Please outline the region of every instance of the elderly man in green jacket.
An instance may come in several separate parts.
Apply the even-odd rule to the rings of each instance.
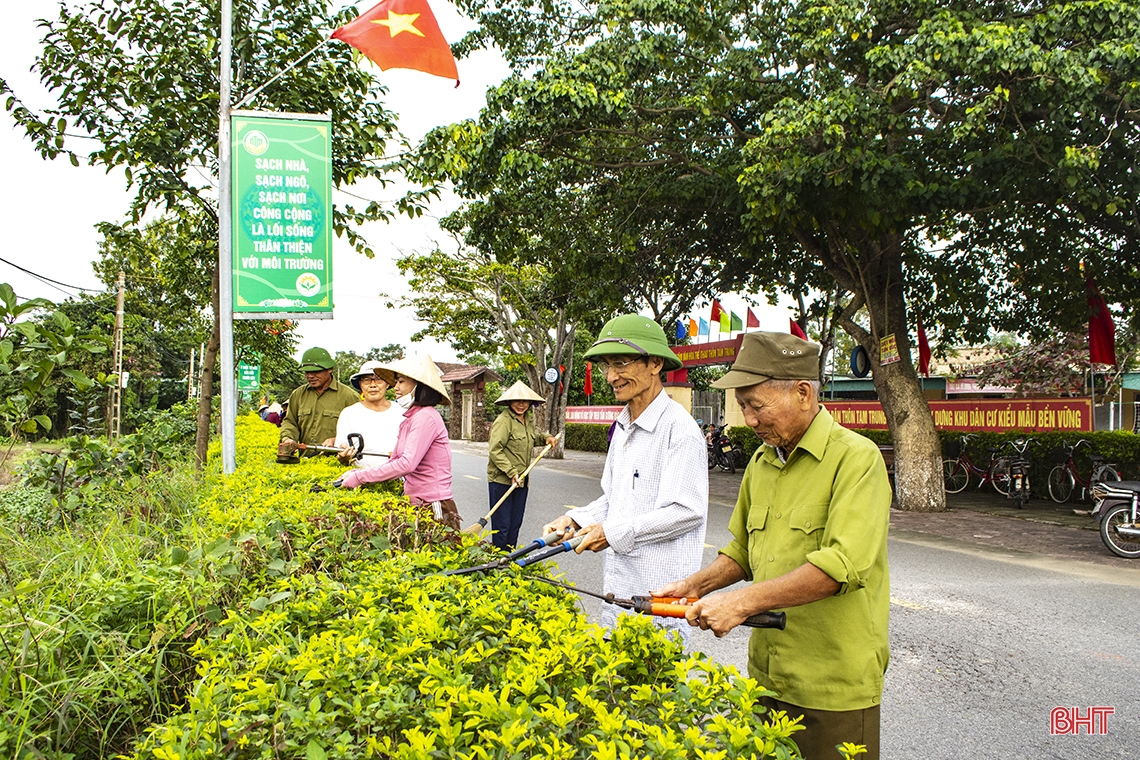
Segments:
[[[834,747],[846,741],[867,746],[866,758],[879,758],[880,701],[889,657],[888,634],[889,594],[887,539],[891,491],[880,451],[870,440],[838,425],[818,401],[819,346],[791,335],[759,332],[746,334],[734,366],[714,387],[734,389],[746,423],[764,442],[747,467],[729,528],[733,538],[712,564],[682,580],[652,591],[653,595],[699,598],[688,610],[689,623],[722,636],[752,614],[767,610],[787,610],[787,630],[754,629],[749,645],[748,674],[778,695],[763,699],[769,708],[784,710],[791,717],[804,716],[805,731],[794,736],[804,757],[814,760],[839,756]],[[708,595],[742,580],[751,582],[739,589]]]
[[[336,364],[326,349],[314,347],[307,350],[302,357],[301,369],[305,374],[306,384],[294,390],[290,395],[287,414],[281,424],[278,462],[297,461],[298,444],[332,446],[335,442],[337,421],[342,410],[359,402],[358,394],[352,389],[336,380],[333,374]],[[318,453],[310,450],[305,452],[306,457]]]

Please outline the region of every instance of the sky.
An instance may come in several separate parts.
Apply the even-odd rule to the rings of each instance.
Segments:
[[[42,160],[5,111],[0,118],[0,159],[8,177],[3,194],[8,244],[1,249],[0,282],[8,282],[22,298],[43,297],[57,302],[78,292],[68,285],[98,291],[105,289],[92,270],[99,240],[96,223],[122,220],[131,200],[122,171],[71,165],[66,159]],[[346,241],[333,237],[334,319],[300,321],[300,352],[312,345],[361,353],[393,342],[409,346],[411,336],[422,327],[409,307],[388,309],[381,294],[399,297],[408,291],[393,262],[400,256],[451,244],[436,222],[458,206],[452,195],[433,203],[428,214],[414,220],[401,217],[388,224],[374,223],[361,230],[377,253],[371,260],[355,252]],[[434,127],[477,116],[485,101],[485,91],[508,76],[508,67],[496,52],[484,52],[458,62],[461,84],[413,71],[391,70],[379,74],[390,89],[385,104],[399,115],[400,130],[414,142]],[[36,27],[36,19],[56,17],[57,0],[26,0],[6,3],[5,23],[0,26],[0,73],[24,103],[35,110],[50,106],[52,97],[29,70],[39,52],[41,33]],[[432,6],[445,37],[454,42],[473,25],[448,3],[433,0]],[[764,305],[753,307],[763,329],[786,331],[789,308]],[[429,353],[438,361],[455,361],[452,347],[427,340],[411,349],[413,353]],[[351,192],[388,200],[396,199],[399,189],[358,186]],[[725,294],[721,304],[742,316],[747,305],[740,294]],[[64,284],[55,286],[21,272],[13,264]],[[364,11],[373,3],[364,1],[355,7]],[[71,141],[68,146],[79,150],[84,142]],[[698,312],[708,318],[707,306]]]

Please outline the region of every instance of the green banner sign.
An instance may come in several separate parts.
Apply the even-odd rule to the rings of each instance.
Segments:
[[[252,391],[257,391],[261,389],[260,378],[260,365],[251,365],[243,362],[238,364],[237,391],[241,392]]]
[[[332,318],[331,119],[328,115],[285,114],[237,111],[232,115],[233,229],[234,314],[236,318],[270,319],[287,317]]]

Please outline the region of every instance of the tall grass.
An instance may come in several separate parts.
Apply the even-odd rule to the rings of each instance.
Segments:
[[[189,463],[175,462],[169,469],[142,477],[138,488],[127,492],[111,489],[101,492],[100,509],[86,512],[82,520],[3,522],[0,526],[0,658],[6,662],[0,674],[0,758],[101,758],[124,752],[143,727],[171,713],[194,674],[194,663],[188,652],[196,637],[189,618],[201,609],[193,597],[206,580],[186,574],[170,561],[172,547],[200,498],[202,483]]]

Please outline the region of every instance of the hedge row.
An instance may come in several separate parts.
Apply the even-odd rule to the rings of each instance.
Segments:
[[[604,453],[608,451],[610,424],[565,423],[565,449]]]
[[[794,756],[793,725],[779,714],[768,717],[756,702],[765,690],[731,670],[685,654],[683,647],[644,618],[625,618],[608,640],[601,629],[586,622],[572,595],[533,580],[518,568],[489,575],[441,576],[440,570],[485,562],[494,554],[488,544],[443,528],[401,498],[370,490],[310,492],[311,485],[329,482],[337,469],[327,458],[284,468],[273,465],[276,429],[252,419],[239,426],[239,472],[218,478],[195,528],[194,549],[178,556],[188,573],[220,546],[240,549],[230,560],[244,579],[239,596],[216,615],[193,649],[198,675],[180,712],[152,728],[136,751],[135,758],[396,758],[777,757]]]

